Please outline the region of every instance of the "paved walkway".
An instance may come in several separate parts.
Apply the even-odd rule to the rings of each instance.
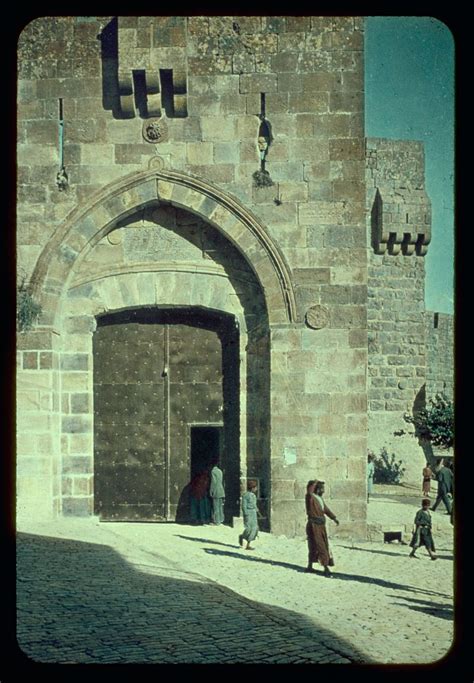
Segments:
[[[425,663],[436,661],[448,652],[453,636],[453,576],[452,529],[447,515],[433,512],[439,561],[433,563],[421,549],[416,560],[408,559],[409,548],[400,544],[360,543],[337,538],[335,526],[332,541],[336,562],[334,579],[304,573],[306,546],[304,539],[289,539],[261,533],[253,553],[238,548],[236,528],[207,526],[197,527],[172,524],[99,523],[94,519],[64,519],[46,523],[31,521],[18,525],[18,642],[27,655],[37,662],[74,663]],[[386,492],[375,495],[369,506],[369,521],[411,524],[417,506],[408,499]]]

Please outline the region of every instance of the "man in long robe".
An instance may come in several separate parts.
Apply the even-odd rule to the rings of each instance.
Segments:
[[[217,461],[214,461],[211,471],[211,478],[209,494],[212,500],[212,520],[215,525],[221,525],[224,521],[224,506],[225,492],[223,484],[223,472],[218,466]]]
[[[374,457],[373,453],[369,453],[367,460],[367,502],[369,502],[370,496],[373,492],[373,486],[375,470]]]
[[[333,558],[330,553],[327,533],[325,515],[331,519],[338,525],[340,524],[335,515],[326,505],[322,497],[324,492],[324,482],[315,480],[308,481],[306,498],[305,500],[308,519],[306,527],[308,546],[308,561],[307,572],[316,573],[312,566],[313,562],[319,562],[324,568],[324,575],[332,578],[332,574],[328,568],[334,564]]]
[[[438,482],[438,491],[436,499],[431,509],[433,511],[435,511],[438,505],[442,500],[446,508],[447,514],[451,514],[451,503],[448,497],[448,493],[452,494],[453,486],[453,473],[450,468],[444,465],[443,464],[436,474],[436,478]]]

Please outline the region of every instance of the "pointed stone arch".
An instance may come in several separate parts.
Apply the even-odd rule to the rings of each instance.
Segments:
[[[43,305],[42,325],[53,325],[60,297],[72,268],[80,254],[92,247],[115,227],[118,221],[147,205],[158,202],[166,203],[192,212],[215,227],[234,244],[252,268],[262,288],[268,307],[269,323],[291,323],[297,320],[296,307],[290,269],[282,253],[260,220],[234,197],[206,181],[181,172],[170,170],[152,170],[128,176],[110,184],[92,196],[87,205],[74,210],[51,239],[38,260],[32,279],[35,293]]]

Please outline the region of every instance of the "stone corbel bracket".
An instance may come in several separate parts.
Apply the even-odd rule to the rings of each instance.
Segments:
[[[175,117],[186,117],[188,113],[187,110],[187,84],[186,73],[184,69],[175,69],[173,72],[173,105]]]
[[[395,191],[391,188],[387,190],[383,188],[377,188],[371,212],[372,246],[376,254],[411,255],[415,253],[419,256],[425,256],[431,239],[431,208],[429,199],[424,190],[412,190],[404,188]]]
[[[119,71],[118,76],[118,84],[120,104],[122,114],[128,118],[133,118],[135,115],[135,102],[132,72]]]

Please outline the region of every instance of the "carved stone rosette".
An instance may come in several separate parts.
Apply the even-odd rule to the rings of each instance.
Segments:
[[[153,118],[151,119],[146,119],[143,124],[142,133],[144,139],[148,142],[155,144],[168,141],[168,129],[165,119]]]
[[[329,313],[328,309],[324,305],[317,304],[310,307],[307,311],[305,315],[305,321],[307,326],[313,329],[319,329],[323,328],[327,326],[329,322]]]

